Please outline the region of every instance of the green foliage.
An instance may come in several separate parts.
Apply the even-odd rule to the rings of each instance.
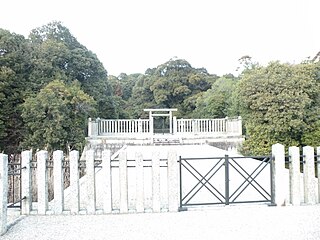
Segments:
[[[86,94],[80,89],[80,85],[77,81],[67,85],[58,80],[54,80],[42,89],[36,96],[27,98],[23,106],[22,116],[25,122],[28,132],[28,136],[22,145],[26,148],[36,148],[52,150],[59,149],[80,149],[83,147],[88,117],[94,113],[94,102],[93,98]]]
[[[31,126],[32,119],[28,119],[25,108],[29,105],[24,105],[25,99],[31,107],[32,99],[36,99],[40,102],[39,93],[49,84],[57,79],[67,86],[72,86],[76,81],[78,87],[85,93],[93,97],[97,104],[95,105],[96,111],[90,111],[90,117],[114,118],[119,112],[119,99],[115,99],[112,93],[112,89],[107,80],[107,72],[95,54],[79,43],[66,27],[59,22],[53,22],[39,28],[32,30],[27,40],[22,36],[0,29],[0,101],[1,106],[0,121],[0,150],[4,150],[8,153],[16,151],[23,140],[23,147],[30,146],[40,149],[43,145],[39,138],[42,132],[47,140],[46,147],[50,148],[63,145],[66,141],[66,135],[68,138],[68,145],[72,147],[83,141],[83,130],[87,127],[82,121],[64,121],[64,126],[60,125],[56,133],[48,133],[54,129],[52,128],[48,130],[44,124],[37,128]],[[62,102],[56,102],[59,98],[51,100],[54,105],[61,106],[54,111],[61,111],[61,116],[68,111],[63,106]],[[67,135],[60,129],[69,129],[76,135]],[[25,125],[21,116],[23,108],[24,114]],[[79,119],[77,117],[70,116],[70,119]],[[82,132],[78,132],[80,124]],[[48,99],[48,108],[51,103]],[[89,115],[85,113],[84,117],[88,117]],[[58,141],[60,137],[63,144]],[[31,144],[32,139],[37,139]],[[41,103],[33,102],[34,105]]]
[[[81,89],[86,93],[93,97],[98,104],[97,115],[102,118],[115,118],[115,109],[111,86],[107,80],[107,72],[95,54],[88,50],[85,46],[81,45],[68,29],[59,22],[53,22],[39,28],[32,30],[29,37],[31,41],[35,57],[33,60],[33,70],[30,77],[33,84],[32,92],[36,92],[54,79],[58,79],[63,80],[66,84],[78,80],[81,84]]]
[[[132,118],[147,117],[147,113],[143,112],[143,108],[178,108],[177,117],[217,118],[242,115],[247,138],[242,151],[247,154],[269,154],[272,144],[279,142],[288,145],[319,145],[320,133],[320,94],[320,63],[310,61],[293,65],[274,62],[265,67],[261,66],[248,55],[239,59],[241,74],[238,78],[230,74],[220,77],[210,74],[203,68],[194,68],[186,60],[174,58],[156,67],[147,69],[145,74],[129,74],[122,73],[117,77],[109,75],[95,54],[79,43],[66,27],[59,22],[54,22],[32,30],[28,39],[0,28],[0,149],[10,153],[16,150],[23,140],[23,147],[55,149],[60,148],[81,148],[85,134],[87,117],[116,118]]]
[[[131,116],[136,116],[138,111],[146,107],[161,108],[178,108],[180,112],[176,115],[186,117],[191,116],[196,106],[196,100],[194,96],[209,89],[217,76],[208,74],[206,70],[202,68],[198,69],[193,68],[188,62],[182,59],[172,59],[169,61],[160,65],[156,68],[147,70],[144,76],[140,76],[132,90],[132,95],[128,102],[128,110]]]
[[[245,142],[243,147],[245,152],[252,154],[265,154],[269,153],[272,144],[278,142],[287,146],[296,145],[304,145],[302,135],[310,130],[310,125],[315,119],[315,110],[319,108],[319,105],[313,104],[319,90],[319,84],[315,79],[314,66],[305,64],[297,65],[281,64],[278,62],[274,62],[265,67],[260,67],[245,71],[238,85],[238,92],[241,115],[245,122],[247,140]]]
[[[3,150],[7,153],[13,153],[18,147],[20,142],[23,137],[23,125],[21,117],[21,112],[19,107],[23,100],[25,94],[25,90],[28,86],[28,78],[31,67],[30,63],[31,55],[31,50],[27,40],[22,35],[18,35],[2,29],[0,29],[0,110],[0,150]]]
[[[212,87],[202,94],[199,97],[196,102],[196,108],[194,114],[195,117],[204,118],[223,118],[227,116],[232,116],[229,114],[234,114],[233,107],[234,102],[233,99],[233,93],[235,89],[237,83],[237,79],[232,75],[227,75],[217,79],[212,85]]]

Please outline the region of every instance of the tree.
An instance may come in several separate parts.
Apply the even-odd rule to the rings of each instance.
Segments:
[[[269,154],[271,145],[278,142],[288,146],[299,145],[303,145],[303,134],[310,130],[310,126],[316,119],[314,115],[318,111],[319,105],[314,104],[316,95],[319,91],[319,85],[315,78],[314,65],[302,64],[295,65],[285,64],[281,64],[278,62],[272,62],[266,67],[258,67],[244,72],[238,86],[238,94],[240,102],[240,111],[245,123],[247,141],[244,142],[243,151],[250,154]]]
[[[92,97],[85,93],[80,88],[80,83],[75,81],[71,84],[66,84],[59,80],[55,80],[46,85],[36,96],[28,97],[23,105],[22,116],[27,128],[27,136],[22,144],[26,148],[35,148],[46,149],[50,151],[58,149],[68,150],[76,148],[80,150],[84,146],[85,130],[87,127],[87,118],[94,113],[95,102]]]
[[[209,89],[217,77],[214,75],[210,75],[204,68],[194,69],[186,60],[180,59],[172,59],[167,62],[158,66],[157,68],[149,69],[146,71],[145,75],[138,80],[132,91],[132,96],[128,102],[129,106],[136,106],[140,108],[145,107],[168,108],[178,108],[180,112],[176,115],[187,117],[191,115],[195,108],[195,103],[196,101],[194,96]],[[133,111],[137,112],[137,108]]]
[[[196,101],[196,107],[194,115],[195,117],[206,118],[223,118],[227,116],[235,115],[235,111],[233,109],[233,94],[237,83],[237,79],[232,75],[226,75],[219,78],[212,84],[212,87],[198,97]]]
[[[21,35],[11,33],[6,30],[0,29],[0,110],[0,150],[4,150],[8,154],[16,152],[18,150],[19,144],[23,137],[24,131],[23,123],[21,117],[21,111],[20,106],[25,96],[25,91],[28,87],[29,83],[29,79],[28,79],[31,67],[31,50],[28,41]]]
[[[68,29],[59,22],[53,22],[31,31],[29,38],[33,46],[35,58],[33,62],[34,66],[31,76],[32,82],[37,83],[32,91],[38,91],[52,80],[59,79],[67,83],[73,82],[75,80],[79,81],[81,85],[81,89],[86,93],[93,97],[97,103],[97,113],[99,117],[106,118],[114,118],[116,111],[111,87],[107,79],[107,72],[95,54],[88,50],[85,46],[81,45]]]

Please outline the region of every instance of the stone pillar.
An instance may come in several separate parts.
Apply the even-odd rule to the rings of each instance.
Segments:
[[[87,195],[88,199],[87,204],[87,213],[90,214],[95,214],[96,212],[96,193],[95,176],[94,157],[94,150],[90,150],[86,151],[86,175]]]
[[[177,134],[177,119],[175,115],[173,118],[173,134]]]
[[[152,206],[153,212],[160,212],[160,161],[159,152],[153,152],[152,155]]]
[[[64,184],[63,167],[62,169],[64,157],[63,152],[64,151],[58,150],[53,152],[53,162],[54,166],[53,170],[54,178],[54,209],[53,209],[55,214],[62,214],[62,213],[64,209]]]
[[[168,175],[168,207],[170,212],[177,212],[179,207],[179,177],[178,170],[177,153],[174,151],[169,151],[168,154],[168,169],[167,167]]]
[[[127,213],[128,211],[128,191],[127,172],[127,154],[125,151],[121,151],[119,154],[119,176],[120,196],[120,213]]]
[[[88,120],[88,137],[89,137],[93,136],[92,121],[92,120],[90,117]]]
[[[242,136],[242,119],[240,115],[238,118],[238,130],[239,136]]]
[[[70,182],[71,194],[70,200],[71,210],[71,214],[78,214],[80,209],[80,205],[79,186],[79,152],[75,150],[74,150],[72,151],[71,151],[69,156],[70,168]]]
[[[143,161],[143,157],[141,152],[137,152],[136,154],[135,152],[136,168],[136,212],[140,213],[143,212],[144,212],[144,172]]]
[[[314,148],[309,146],[305,146],[304,148],[303,146],[304,163],[303,167],[304,185],[304,202],[307,204],[315,204],[316,199],[315,196],[315,189],[314,180],[315,176],[314,153]]]
[[[284,146],[278,143],[273,145],[272,146],[273,168],[272,185],[273,183],[273,193],[275,202],[274,202],[276,206],[284,206],[286,203],[286,197],[288,194],[289,183],[288,182],[289,179],[286,179],[285,174],[285,153]]]
[[[299,147],[289,147],[289,158],[290,162],[289,167],[289,171],[290,189],[290,203],[293,205],[300,205],[300,151]]]
[[[229,134],[229,130],[230,132],[229,127],[230,122],[228,118],[229,117],[225,117],[225,123],[224,121],[225,127],[225,133],[228,134]]]
[[[318,203],[320,203],[320,147],[317,147],[317,165],[318,181]]]
[[[98,136],[99,134],[99,125],[100,119],[98,118],[95,120],[91,120],[93,119],[89,118],[88,123],[88,136],[90,137],[94,136]]]
[[[21,165],[22,168],[21,173],[21,194],[22,198],[24,198],[21,203],[21,214],[25,215],[29,215],[32,208],[32,197],[31,176],[31,168],[30,168],[32,157],[32,151],[24,151],[22,152]]]
[[[104,150],[102,153],[102,169],[100,174],[102,174],[102,179],[104,179],[103,195],[103,210],[105,214],[107,213],[111,213],[112,211],[112,198],[111,179],[111,155],[110,150]]]
[[[169,125],[170,133],[171,135],[173,133],[172,128],[172,111],[169,111],[169,123],[170,127]]]
[[[45,215],[48,207],[48,186],[47,169],[46,164],[47,166],[48,156],[48,152],[44,150],[42,150],[37,153],[37,173],[38,193],[38,214]]]
[[[8,156],[4,154],[0,154],[0,218],[0,235],[2,235],[6,233],[7,229],[7,204],[8,184]]]

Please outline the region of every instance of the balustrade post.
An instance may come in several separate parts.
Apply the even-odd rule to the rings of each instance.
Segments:
[[[92,120],[90,117],[88,120],[88,137],[94,136],[92,134],[93,129],[91,128],[93,128],[92,124]]]
[[[142,122],[140,118],[139,117],[138,124],[138,133],[142,133]]]
[[[2,235],[6,233],[7,229],[7,206],[8,186],[8,155],[2,154],[0,154],[0,235]]]
[[[88,126],[88,136],[90,137],[94,136],[98,136],[99,134],[99,128],[100,118],[98,118],[94,121],[90,118],[89,117]]]
[[[228,136],[229,132],[229,122],[230,122],[228,117],[225,117],[225,121],[223,122],[224,124],[224,131]]]
[[[154,132],[154,127],[153,124],[154,126],[154,121],[152,120],[154,120],[152,115],[150,115],[149,122],[149,132],[152,136]]]
[[[241,137],[242,135],[242,118],[240,115],[238,118],[238,132]]]
[[[175,115],[173,118],[173,134],[177,134],[177,119]]]

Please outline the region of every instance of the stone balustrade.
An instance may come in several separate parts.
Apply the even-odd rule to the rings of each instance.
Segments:
[[[208,119],[177,119],[176,117],[172,117],[172,123],[173,135],[185,136],[196,135],[228,136],[242,136],[242,121],[241,117],[234,118]],[[139,135],[143,134],[148,136],[153,135],[152,129],[154,127],[149,125],[154,122],[149,119],[100,119],[98,118],[94,120],[90,118],[88,124],[88,137],[100,136],[104,136]]]

